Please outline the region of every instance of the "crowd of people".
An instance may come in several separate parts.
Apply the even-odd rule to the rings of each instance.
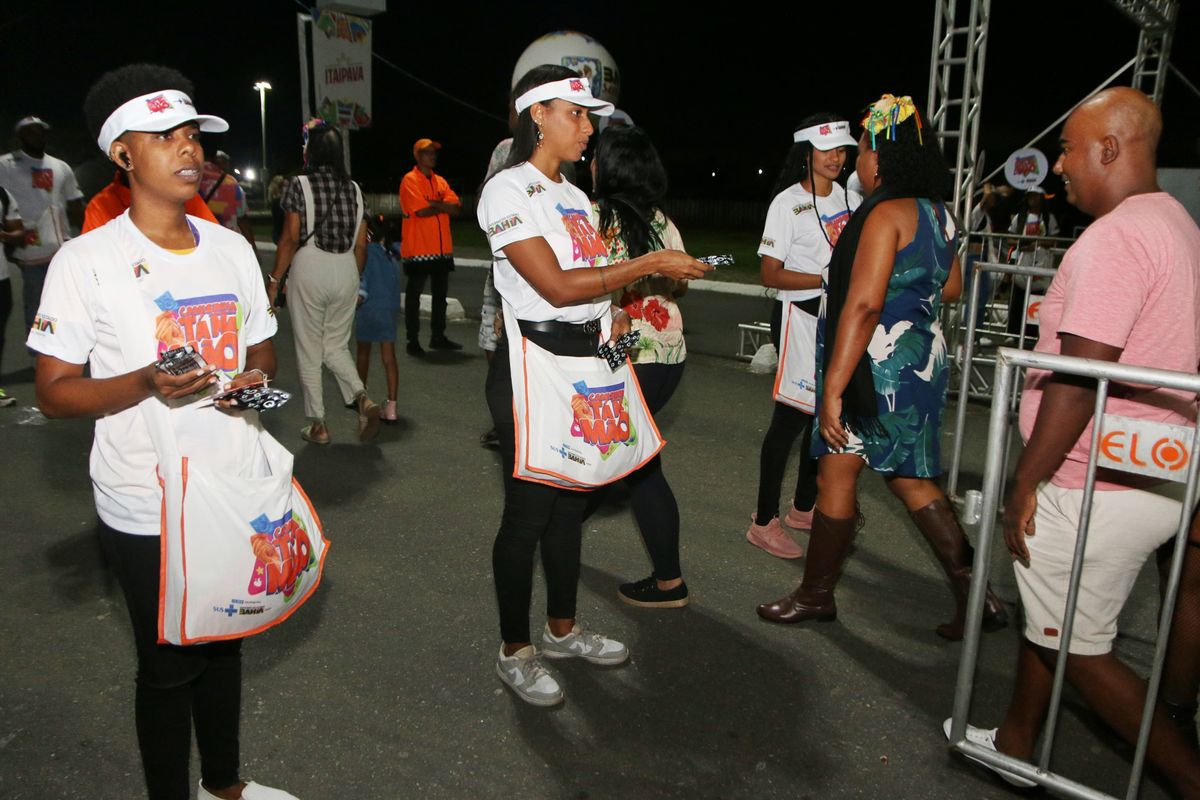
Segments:
[[[188,78],[171,69],[141,64],[106,73],[90,90],[83,110],[96,141],[115,169],[113,181],[84,209],[69,166],[45,153],[46,122],[29,116],[16,125],[21,150],[0,158],[3,244],[20,269],[39,408],[49,417],[96,417],[91,471],[102,544],[125,597],[137,650],[136,728],[150,797],[188,798],[192,729],[200,750],[200,799],[288,800],[292,794],[241,779],[238,743],[242,639],[170,645],[160,631],[160,490],[155,474],[161,434],[139,410],[166,408],[173,438],[184,457],[252,479],[262,473],[265,433],[256,416],[222,393],[275,377],[276,306],[285,287],[310,444],[330,443],[321,380],[329,368],[365,442],[397,416],[396,323],[399,275],[358,186],[345,171],[340,130],[318,120],[305,128],[305,170],[278,184],[278,248],[264,279],[245,214],[245,195],[223,161],[206,162],[198,134],[227,130],[225,120],[196,113]],[[640,608],[681,608],[690,602],[679,554],[680,512],[649,429],[684,377],[687,352],[680,299],[712,266],[691,256],[665,208],[667,173],[646,131],[612,126],[595,142],[591,199],[566,177],[594,137],[593,120],[615,110],[567,67],[547,65],[530,70],[512,89],[511,139],[496,147],[475,213],[493,254],[479,343],[489,354],[484,391],[501,457],[504,504],[491,555],[501,641],[493,669],[515,696],[536,707],[562,704],[565,694],[544,659],[576,658],[606,666],[626,662],[630,647],[579,622],[582,525],[609,485],[623,480],[653,569],[648,577],[619,586],[620,600]],[[956,611],[936,634],[953,641],[964,636],[974,551],[937,479],[950,366],[940,312],[963,293],[959,225],[946,206],[949,172],[911,97],[884,95],[870,105],[855,139],[850,119],[827,111],[808,116],[796,127],[760,242],[762,284],[778,292],[771,335],[781,353],[772,420],[761,445],[758,495],[746,539],[775,557],[805,558],[802,581],[790,594],[756,609],[770,623],[835,619],[835,589],[863,519],[856,490],[864,466],[881,475],[932,548],[950,584]],[[1131,89],[1111,89],[1094,96],[1068,118],[1057,165],[1071,204],[1097,219],[1068,251],[1043,303],[1037,351],[1192,372],[1200,365],[1200,231],[1179,203],[1157,187],[1153,163],[1162,120],[1150,99]],[[968,728],[970,741],[1028,759],[1046,712],[1082,500],[1095,386],[1034,371],[1021,398],[1021,430],[1027,444],[1009,487],[1003,522],[1021,596],[1024,624],[1012,703],[997,729]],[[1142,564],[1172,536],[1181,503],[1131,475],[1104,473],[1097,483],[1077,618],[1067,650],[1067,677],[1117,733],[1134,740],[1147,684],[1111,653],[1117,619]],[[459,197],[436,169],[439,143],[423,137],[412,146],[415,165],[400,183],[407,353],[421,358],[419,301],[426,280],[432,288],[431,349],[458,350],[446,334],[446,292],[454,261],[449,221],[463,212]],[[1200,763],[1195,724],[1200,677],[1200,524],[1193,531],[1148,758],[1184,797],[1200,797]],[[546,420],[522,413],[548,366],[566,369],[630,369],[620,387],[576,384],[564,404],[572,439],[559,445],[582,469],[567,475],[538,465],[529,443],[557,435]],[[1195,424],[1196,397],[1122,386],[1108,409],[1143,420]],[[202,310],[232,302],[217,350],[178,317],[189,298]],[[1056,231],[1039,195],[1029,194],[1011,229],[1040,237]],[[218,356],[179,375],[158,367],[158,358],[183,344]],[[540,555],[546,587],[545,621],[535,641],[530,625],[535,556]],[[388,396],[381,407],[367,395],[366,379],[374,343],[380,344]],[[988,591],[981,624],[989,632],[1007,625],[1009,609]],[[782,477],[799,439],[799,476],[780,520]],[[0,333],[13,304],[8,274],[0,272]],[[113,291],[133,263],[136,292]],[[1023,776],[996,770],[1016,785],[1032,785]],[[221,414],[196,401],[215,397]]]

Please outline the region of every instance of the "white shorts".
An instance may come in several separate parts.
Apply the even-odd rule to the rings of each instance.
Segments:
[[[1141,490],[1095,491],[1069,653],[1098,656],[1111,651],[1118,618],[1140,570],[1152,553],[1177,532],[1183,504],[1163,495]],[[1034,536],[1025,538],[1030,557],[1030,567],[1013,562],[1025,616],[1025,637],[1032,643],[1058,651],[1084,490],[1065,489],[1046,482],[1038,489]]]

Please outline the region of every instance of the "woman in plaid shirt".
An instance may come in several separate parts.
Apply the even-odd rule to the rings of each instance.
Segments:
[[[309,130],[305,150],[306,172],[288,181],[280,201],[286,217],[267,294],[274,305],[283,278],[294,268],[287,294],[306,414],[312,422],[300,432],[305,441],[327,445],[331,439],[325,420],[321,381],[322,364],[334,374],[345,403],[358,409],[358,437],[365,442],[375,437],[379,429],[380,408],[369,399],[348,347],[354,316],[360,277],[366,258],[366,226],[361,189],[345,172],[340,132],[322,121]]]

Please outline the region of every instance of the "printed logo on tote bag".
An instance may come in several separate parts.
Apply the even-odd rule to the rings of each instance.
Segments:
[[[249,595],[267,594],[272,595],[283,593],[286,602],[294,595],[303,574],[311,568],[315,561],[309,536],[290,509],[281,519],[272,521],[263,514],[249,523],[256,532],[249,540],[255,557],[255,562],[248,588]]]
[[[636,431],[631,421],[625,396],[625,382],[601,387],[588,387],[584,381],[578,381],[572,385],[575,392],[570,401],[573,412],[573,420],[570,433],[573,437],[582,438],[585,444],[595,447],[605,461],[618,445],[633,446],[637,441]]]

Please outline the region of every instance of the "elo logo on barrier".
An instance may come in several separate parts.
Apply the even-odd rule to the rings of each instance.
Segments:
[[[1103,418],[1098,466],[1184,483],[1191,455],[1189,450],[1194,430],[1188,427],[1148,421],[1107,414]]]
[[[1039,324],[1040,316],[1040,307],[1044,299],[1043,295],[1030,294],[1026,307],[1026,322],[1030,325],[1035,325]]]

